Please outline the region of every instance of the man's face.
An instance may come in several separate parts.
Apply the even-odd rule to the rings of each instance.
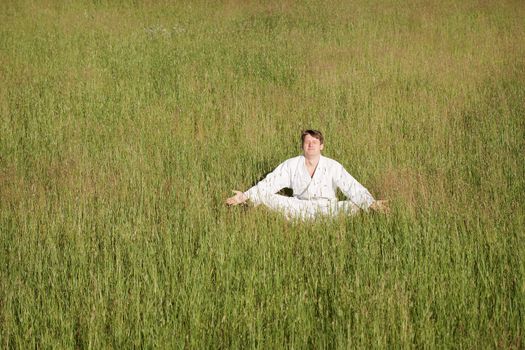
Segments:
[[[324,144],[321,144],[319,139],[316,138],[310,135],[306,135],[304,139],[303,146],[304,155],[307,156],[319,156],[324,147]]]

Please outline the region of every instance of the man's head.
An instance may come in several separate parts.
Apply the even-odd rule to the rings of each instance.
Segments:
[[[308,129],[303,131],[301,135],[302,146],[305,156],[318,156],[324,147],[324,138],[321,132],[317,130],[312,130]]]

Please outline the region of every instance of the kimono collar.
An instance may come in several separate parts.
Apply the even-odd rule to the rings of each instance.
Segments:
[[[323,158],[324,158],[321,154],[317,165],[315,169],[314,173],[312,177],[310,177],[308,170],[306,166],[306,156],[305,158],[303,154],[302,156],[302,168],[303,168],[305,173],[307,174],[309,178],[313,179],[316,175],[322,166],[324,162]]]

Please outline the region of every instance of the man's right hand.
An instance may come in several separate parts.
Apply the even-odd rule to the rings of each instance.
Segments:
[[[234,190],[232,191],[236,194],[226,200],[226,204],[232,206],[244,203],[245,202],[249,199],[248,198],[244,193],[239,191]]]

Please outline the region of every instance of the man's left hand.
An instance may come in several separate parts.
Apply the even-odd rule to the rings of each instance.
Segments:
[[[370,209],[374,211],[375,212],[388,214],[390,211],[389,200],[377,200],[370,205]]]

